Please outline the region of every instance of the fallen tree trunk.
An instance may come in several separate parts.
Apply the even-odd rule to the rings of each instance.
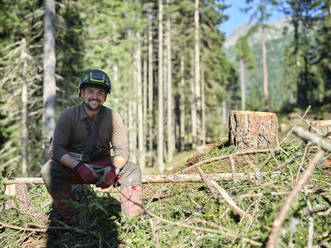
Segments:
[[[172,174],[168,175],[142,175],[142,184],[157,183],[174,183],[197,182],[203,182],[199,174]],[[42,178],[38,177],[30,178],[4,178],[3,180],[6,185],[23,183],[38,184],[44,184]],[[213,173],[205,175],[210,179],[216,181],[231,181],[233,177],[232,173]],[[255,180],[255,173],[236,173],[237,180]],[[271,173],[261,173],[262,176],[269,175],[275,175],[277,176],[281,173],[277,172]]]

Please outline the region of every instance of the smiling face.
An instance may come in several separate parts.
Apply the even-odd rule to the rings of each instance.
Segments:
[[[92,114],[97,113],[107,98],[107,94],[105,90],[103,88],[93,87],[88,86],[88,87],[83,88],[81,91],[81,96],[82,96],[85,107],[88,113]]]

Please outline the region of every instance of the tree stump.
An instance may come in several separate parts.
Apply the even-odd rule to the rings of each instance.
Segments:
[[[278,119],[275,113],[266,112],[244,111],[235,110],[231,110],[229,117],[229,143],[235,145],[238,149],[257,148],[267,148],[271,146],[277,142],[279,133]]]
[[[321,137],[325,137],[325,139],[329,142],[331,142],[331,120],[319,120],[317,121],[313,121],[311,124],[310,130],[309,131]],[[331,156],[328,156],[323,163],[324,166],[331,166]]]
[[[5,194],[7,195],[16,196],[16,197],[19,202],[20,206],[16,206],[16,204],[14,200],[10,199],[5,202],[5,209],[17,208],[17,207],[27,211],[33,210],[34,207],[33,206],[27,189],[27,185],[25,184],[14,184],[10,185],[7,185],[6,188]]]
[[[312,126],[309,131],[317,135],[322,137],[324,136],[328,136],[328,140],[330,141],[331,137],[331,135],[328,135],[330,133],[331,131],[331,120],[320,120],[316,121],[312,121],[311,123],[311,127]]]
[[[16,203],[13,199],[7,199],[4,204],[3,208],[6,210],[11,209],[16,209],[16,208],[20,209],[24,212],[30,214],[35,214],[38,219],[43,221],[46,222],[48,218],[47,215],[35,207],[32,203],[28,190],[27,185],[23,183],[19,183],[21,184],[12,184],[6,185],[6,187],[5,194],[8,195],[12,196],[16,196],[16,198],[18,205]]]

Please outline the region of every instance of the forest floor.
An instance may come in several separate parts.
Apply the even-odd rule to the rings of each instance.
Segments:
[[[0,194],[0,247],[168,247],[265,247],[274,223],[286,199],[297,183],[301,179],[318,150],[316,146],[309,146],[290,132],[295,123],[308,128],[306,121],[295,118],[284,117],[285,122],[280,118],[282,132],[280,140],[288,134],[288,138],[281,144],[280,149],[244,155],[239,155],[235,146],[211,145],[208,150],[198,154],[193,151],[174,155],[173,163],[166,164],[166,174],[173,173],[180,174],[185,167],[185,173],[198,173],[198,167],[188,168],[197,162],[216,157],[224,158],[208,163],[201,164],[200,169],[206,173],[232,173],[232,180],[224,180],[217,183],[242,212],[238,211],[222,194],[215,195],[205,183],[185,183],[145,184],[143,196],[144,215],[128,219],[120,213],[119,193],[109,193],[95,192],[88,186],[74,187],[76,198],[72,203],[79,211],[83,226],[79,229],[70,228],[43,218],[43,213],[47,217],[54,210],[51,199],[44,186],[29,185],[28,190],[34,209],[28,211],[19,207],[4,209],[4,202],[15,197]],[[331,164],[326,161],[330,154],[324,154],[323,159],[317,163],[308,183],[298,193],[292,202],[278,236],[276,247],[319,247],[331,247]],[[253,177],[242,179],[239,174],[253,173]],[[153,169],[147,168],[150,174],[158,174]],[[0,177],[0,189],[5,187]],[[233,162],[229,159],[228,154],[232,154]]]

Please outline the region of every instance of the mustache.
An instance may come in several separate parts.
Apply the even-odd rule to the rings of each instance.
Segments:
[[[89,103],[91,101],[96,101],[100,103],[101,101],[98,99],[91,98],[93,99],[88,99]]]

